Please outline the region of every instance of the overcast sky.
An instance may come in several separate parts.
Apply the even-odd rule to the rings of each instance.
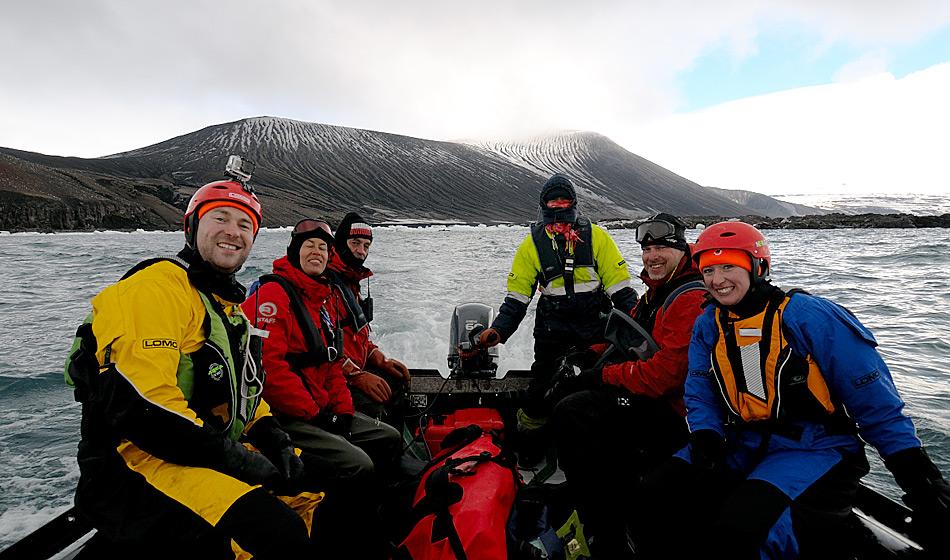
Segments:
[[[437,139],[520,136],[565,129],[597,131],[636,153],[704,185],[752,190],[769,194],[852,192],[950,192],[950,0],[651,1],[377,1],[178,1],[29,0],[4,2],[0,29],[0,146],[60,155],[94,157],[141,147],[214,124],[262,114]]]

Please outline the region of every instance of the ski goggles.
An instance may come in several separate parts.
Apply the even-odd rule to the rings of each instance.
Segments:
[[[333,233],[328,223],[322,220],[310,219],[303,219],[296,224],[291,234],[291,239],[300,235],[316,233],[316,236],[326,238],[331,242],[333,239]]]
[[[649,240],[681,240],[681,238],[676,236],[676,231],[677,227],[672,223],[664,220],[652,220],[639,224],[636,229],[636,241],[641,244]]]

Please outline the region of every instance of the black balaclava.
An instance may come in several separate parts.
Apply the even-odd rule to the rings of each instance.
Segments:
[[[774,286],[767,280],[760,278],[758,280],[752,279],[749,289],[741,301],[727,308],[741,318],[747,318],[755,315],[761,312],[772,298],[776,297],[782,293],[780,289]]]
[[[243,302],[246,296],[246,288],[236,280],[235,272],[227,273],[217,270],[202,258],[197,248],[187,245],[178,253],[178,257],[189,264],[187,271],[189,280],[194,287],[200,291],[214,294],[226,301],[234,303]]]
[[[354,212],[350,212],[342,219],[335,232],[335,247],[342,260],[346,265],[355,270],[360,270],[364,268],[364,261],[356,257],[348,246],[347,241],[352,238],[362,238],[372,240],[373,238],[372,230],[368,223],[358,214]]]
[[[539,203],[541,216],[543,223],[550,224],[558,222],[563,223],[574,223],[577,218],[577,201],[575,188],[568,177],[559,173],[555,173],[546,181],[541,190]],[[570,199],[574,203],[568,208],[560,209],[547,207],[547,202],[559,198]]]

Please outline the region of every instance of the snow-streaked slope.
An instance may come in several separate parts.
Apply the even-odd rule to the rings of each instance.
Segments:
[[[260,117],[214,126],[143,149],[116,155],[112,159],[160,161],[163,169],[195,170],[188,179],[196,184],[217,177],[227,154],[240,153],[258,164],[254,180],[260,187],[260,195],[266,204],[270,202],[280,219],[292,221],[306,212],[324,214],[356,208],[376,219],[410,218],[421,221],[433,219],[496,220],[529,219],[511,212],[509,205],[526,208],[531,206],[537,177],[498,158],[463,145],[432,141],[372,131],[266,117]]]
[[[554,171],[568,174],[577,186],[583,211],[593,219],[634,218],[660,211],[689,215],[714,215],[731,216],[749,214],[748,209],[629,152],[603,136],[587,132],[561,132],[517,142],[471,143],[441,142],[379,132],[269,117],[256,117],[209,127],[150,146],[97,159],[66,158],[2,149],[12,156],[59,171],[88,176],[92,182],[121,180],[138,185],[159,185],[172,189],[173,196],[162,195],[162,200],[180,208],[197,186],[220,178],[228,155],[237,153],[257,163],[253,181],[263,204],[265,225],[288,225],[305,216],[338,217],[348,210],[357,210],[373,221],[409,220],[413,221],[528,222],[536,217],[540,186]],[[153,209],[162,214],[175,214],[173,205]]]
[[[546,176],[554,172],[566,173],[574,179],[581,197],[588,204],[606,215],[645,215],[660,211],[697,215],[705,214],[736,215],[748,213],[748,209],[622,148],[607,137],[591,132],[563,131],[527,139],[476,143],[479,147],[503,157],[514,164]],[[611,212],[611,207],[624,210],[615,214]]]
[[[828,211],[820,208],[778,199],[758,193],[742,190],[721,189],[713,187],[706,187],[724,197],[752,210],[755,215],[778,217],[813,215],[828,213]]]

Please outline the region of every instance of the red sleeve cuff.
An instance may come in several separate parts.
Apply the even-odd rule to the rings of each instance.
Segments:
[[[622,379],[625,363],[619,363],[617,364],[612,364],[605,366],[602,371],[602,377],[604,382],[611,385],[622,386]]]

